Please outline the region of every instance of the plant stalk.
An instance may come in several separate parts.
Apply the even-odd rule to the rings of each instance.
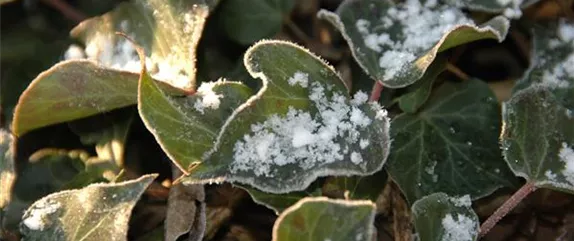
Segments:
[[[371,94],[369,100],[371,102],[378,102],[379,99],[381,95],[382,89],[383,91],[383,86],[381,82],[379,81],[375,81],[375,83],[371,92]]]
[[[526,197],[537,189],[537,188],[533,182],[527,182],[518,190],[501,206],[481,225],[479,234],[479,238],[484,237],[496,224],[512,210]]]

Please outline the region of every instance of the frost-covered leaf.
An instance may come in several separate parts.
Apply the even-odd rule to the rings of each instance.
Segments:
[[[0,188],[0,221],[2,221],[3,214],[3,208],[10,202],[12,189],[16,177],[12,143],[14,139],[10,133],[0,128]]]
[[[471,207],[471,200],[469,196],[451,197],[443,193],[434,193],[418,200],[413,204],[412,209],[415,227],[420,241],[473,241],[477,239],[479,228],[479,221],[478,217]]]
[[[439,5],[436,1],[408,0],[402,3],[395,4],[390,0],[345,0],[334,13],[323,10],[319,12],[319,16],[329,21],[341,32],[348,43],[355,58],[364,70],[375,80],[381,81],[385,86],[392,88],[405,87],[415,82],[423,76],[439,52],[470,42],[482,39],[495,39],[501,42],[505,37],[509,27],[509,22],[506,18],[498,16],[485,23],[478,25],[464,14],[460,9],[446,5]]]
[[[94,184],[81,189],[64,191],[49,195],[35,202],[24,214],[20,229],[24,240],[108,240],[112,241],[119,240],[127,240],[128,223],[132,209],[141,195],[157,175],[146,175],[141,178],[120,183],[106,184]]]
[[[303,198],[320,196],[322,195],[321,184],[322,184],[321,180],[317,180],[304,190],[302,191],[297,191],[281,194],[270,193],[261,191],[257,189],[246,186],[239,186],[244,189],[249,193],[253,200],[255,202],[268,208],[272,210],[277,214],[282,212],[289,207],[293,205]]]
[[[325,240],[338,241],[345,241],[349,240],[362,241],[369,241],[373,240],[374,229],[373,225],[375,214],[375,205],[369,201],[355,201],[337,200],[320,197],[314,198],[306,198],[300,201],[283,212],[278,218],[273,228],[273,241],[288,241],[292,240],[309,241]]]
[[[222,24],[225,32],[230,38],[239,43],[244,45],[248,45],[264,38],[269,38],[278,33],[281,29],[283,24],[283,20],[291,11],[294,5],[294,0],[226,0],[221,7]]]
[[[504,106],[503,118],[504,126],[501,137],[503,152],[506,160],[515,174],[535,183],[536,186],[574,192],[574,62],[574,25],[561,21],[558,25],[548,26],[539,26],[534,29],[534,53],[531,70],[524,78],[518,81],[512,97]]]
[[[135,104],[137,100],[137,86],[138,74],[115,71],[108,71],[104,68],[90,61],[77,60],[58,63],[48,70],[42,73],[32,82],[21,96],[16,107],[12,127],[14,134],[20,136],[30,131],[41,127],[73,120]]]
[[[411,203],[424,196],[437,192],[444,192],[450,195],[458,195],[469,194],[473,199],[481,197],[489,194],[499,187],[512,185],[514,177],[502,159],[498,145],[498,137],[500,129],[500,111],[497,101],[487,85],[481,81],[472,79],[461,83],[446,82],[437,88],[419,112],[415,114],[402,113],[393,119],[391,133],[393,141],[389,162],[387,167],[390,175],[397,183]]]
[[[404,94],[398,98],[398,102],[399,106],[403,112],[414,113],[424,104],[431,94],[432,86],[438,75],[445,69],[446,63],[446,58],[439,56],[431,65],[428,70],[419,81],[412,85],[407,88],[408,93]]]
[[[449,3],[460,7],[464,7],[473,10],[486,12],[493,13],[503,13],[506,17],[511,19],[516,18],[520,18],[522,15],[522,9],[523,9],[539,1],[540,0],[448,0]]]
[[[215,82],[204,82],[193,96],[172,96],[160,89],[157,82],[150,78],[148,74],[144,73],[140,81],[138,107],[140,116],[148,129],[155,137],[162,148],[175,164],[185,173],[201,162],[204,153],[212,148],[219,132],[225,121],[237,107],[246,101],[252,94],[251,89],[241,83],[222,80]]]
[[[190,90],[195,88],[196,69],[195,64],[195,51],[210,9],[216,5],[218,1],[214,0],[134,0],[119,4],[114,10],[101,16],[92,18],[82,22],[71,31],[71,35],[82,40],[86,44],[85,53],[87,58],[95,60],[110,68],[139,73],[141,68],[139,59],[135,49],[129,41],[122,36],[118,36],[115,32],[123,32],[144,48],[147,55],[148,69],[153,78],[167,82],[174,86]],[[77,55],[71,50],[66,54],[71,58],[83,57],[82,50]]]
[[[218,181],[238,182],[251,185],[263,191],[274,193],[284,193],[303,190],[318,177],[333,175],[369,175],[381,169],[388,154],[389,142],[388,133],[389,123],[385,111],[375,104],[366,103],[368,95],[358,91],[351,100],[346,87],[334,69],[306,50],[291,43],[282,41],[261,41],[246,52],[244,62],[251,75],[263,81],[263,86],[256,95],[240,106],[227,121],[218,138],[215,147],[207,154],[207,158],[183,180],[190,183],[204,183]]]

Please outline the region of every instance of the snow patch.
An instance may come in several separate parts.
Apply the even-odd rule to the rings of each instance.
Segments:
[[[307,88],[308,86],[308,79],[309,75],[300,71],[296,71],[293,76],[288,79],[288,83],[292,86],[298,84],[302,87]]]
[[[34,203],[29,212],[24,215],[22,223],[29,229],[32,230],[43,231],[49,223],[48,216],[56,212],[60,207],[59,203],[44,199]]]
[[[203,115],[206,109],[218,109],[220,104],[220,99],[224,95],[214,93],[213,89],[216,85],[222,82],[221,80],[217,82],[203,82],[197,90],[196,95],[199,95],[201,98],[196,101],[194,105],[195,109]]]
[[[455,219],[449,212],[442,220],[442,225],[445,231],[441,241],[473,241],[477,233],[476,227],[477,223],[467,216],[462,214],[458,214]]]
[[[574,78],[574,52],[571,52],[565,59],[555,64],[553,68],[547,69],[543,72],[542,81],[542,85],[553,89],[560,88],[569,88],[571,83],[569,83],[569,79]],[[554,39],[549,42],[550,47],[555,48],[559,46],[564,46],[574,48],[574,25],[570,24],[563,20],[559,22],[558,31],[558,39]],[[542,60],[543,62],[547,60]]]
[[[574,151],[571,146],[570,148],[567,143],[563,142],[562,144],[562,148],[560,149],[559,154],[560,161],[564,162],[565,165],[563,170],[562,171],[563,175],[570,184],[574,185]]]
[[[472,203],[470,196],[470,195],[466,194],[468,195],[461,196],[457,198],[453,197],[449,198],[449,201],[453,203],[456,207],[471,207]]]

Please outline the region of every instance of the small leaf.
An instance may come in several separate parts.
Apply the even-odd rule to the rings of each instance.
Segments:
[[[475,24],[473,20],[467,18],[460,9],[445,5],[437,5],[436,1],[428,1],[410,0],[403,3],[395,4],[390,0],[345,0],[334,13],[324,10],[319,11],[319,16],[331,22],[343,35],[350,47],[354,57],[363,69],[375,80],[380,81],[386,86],[392,88],[398,88],[407,86],[415,82],[423,76],[439,52],[470,42],[483,39],[495,39],[501,42],[505,37],[509,27],[509,21],[505,18],[500,16],[480,25]]]
[[[201,241],[203,237],[206,228],[205,199],[204,185],[184,185],[179,183],[172,185],[169,192],[168,207],[165,223],[165,241],[173,241],[182,240],[182,235],[188,241]],[[182,173],[173,164],[172,169],[175,177],[179,177]]]
[[[232,82],[223,80],[202,84],[197,93],[191,96],[171,96],[160,89],[157,83],[147,73],[142,75],[140,82],[138,107],[140,116],[148,129],[155,137],[162,148],[171,159],[184,173],[202,161],[203,154],[213,147],[217,135],[225,120],[230,116],[234,109],[248,99],[252,92],[248,87],[238,82]]]
[[[512,186],[514,181],[513,176],[501,158],[500,151],[497,144],[500,125],[500,112],[498,104],[494,96],[486,84],[478,80],[472,79],[461,83],[446,82],[437,88],[419,112],[415,114],[403,113],[394,118],[392,124],[391,135],[394,140],[387,168],[391,176],[397,183],[407,198],[411,203],[420,198],[435,192],[444,192],[450,195],[460,195],[469,194],[474,199],[482,197],[489,194],[501,186]]]
[[[415,228],[418,234],[419,240],[424,241],[473,241],[477,239],[479,227],[479,221],[478,217],[471,207],[471,201],[469,196],[456,197],[450,197],[443,193],[435,193],[424,197],[414,203],[412,207],[414,218]]]
[[[296,191],[283,194],[277,194],[260,191],[258,189],[240,185],[239,186],[247,191],[255,202],[268,208],[272,210],[277,214],[281,214],[284,210],[298,202],[300,200],[307,197],[317,197],[322,195],[321,186],[322,182],[320,179],[310,184],[309,187],[302,191]]]
[[[11,134],[0,128],[0,188],[0,221],[2,221],[3,216],[3,210],[10,201],[12,194],[12,189],[16,177],[15,168],[14,157],[13,138]],[[0,229],[2,228],[0,225]]]
[[[534,53],[531,70],[524,78],[518,81],[511,99],[504,104],[503,118],[504,126],[501,136],[501,143],[504,157],[514,173],[518,176],[523,177],[537,186],[569,192],[574,192],[574,79],[574,73],[571,68],[574,64],[574,38],[571,34],[574,25],[561,21],[558,25],[548,26],[539,26],[534,29]]]
[[[195,51],[211,6],[214,7],[218,1],[210,0],[174,0],[170,1],[158,0],[135,0],[119,4],[114,10],[101,16],[89,19],[81,23],[71,31],[71,35],[82,40],[86,45],[86,53],[89,59],[96,60],[107,67],[139,73],[141,68],[139,60],[135,49],[129,41],[122,36],[118,36],[115,32],[124,32],[146,50],[148,69],[154,78],[163,81],[180,88],[191,90],[195,88],[195,77],[196,73],[195,58]]]
[[[22,240],[111,240],[127,240],[128,223],[132,209],[149,184],[155,179],[157,175],[146,175],[141,178],[120,183],[106,184],[94,184],[81,189],[58,192],[47,196],[35,202],[24,214],[21,226]]]
[[[251,75],[263,80],[263,87],[245,103],[238,107],[227,121],[219,135],[215,147],[206,154],[207,158],[182,180],[189,183],[206,183],[216,181],[226,181],[247,184],[266,192],[277,193],[285,193],[303,190],[318,177],[332,175],[369,175],[381,169],[387,157],[389,145],[388,132],[389,125],[385,110],[381,109],[378,105],[366,103],[368,96],[363,92],[355,94],[355,98],[351,100],[346,87],[334,69],[306,50],[291,43],[282,41],[261,41],[249,49],[245,55],[244,62]]]
[[[221,7],[222,24],[225,32],[230,38],[239,43],[245,45],[249,45],[261,39],[272,37],[281,30],[283,23],[283,19],[287,17],[294,6],[294,0],[227,0]]]
[[[41,127],[73,120],[135,104],[137,100],[137,74],[109,70],[90,61],[80,61],[76,60],[58,63],[48,70],[40,74],[30,85],[21,96],[16,107],[12,127],[13,131],[18,137],[30,131]]]
[[[373,240],[373,225],[375,214],[375,205],[369,201],[355,201],[337,200],[320,197],[315,198],[306,198],[300,201],[283,212],[278,218],[273,228],[273,241],[304,240],[312,241],[321,240],[341,241],[345,240],[368,241]]]
[[[336,177],[328,177],[324,184],[322,189],[323,195],[333,197],[333,196],[349,198],[355,200],[370,200],[375,202],[385,186],[387,182],[387,171],[380,171],[372,175],[366,176]],[[346,195],[345,192],[349,192]]]
[[[403,112],[410,113],[414,113],[424,104],[431,94],[432,86],[437,77],[444,69],[447,63],[446,58],[442,57],[443,58],[437,57],[426,73],[424,74],[422,78],[413,85],[406,88],[409,92],[399,97],[398,102],[399,106]]]

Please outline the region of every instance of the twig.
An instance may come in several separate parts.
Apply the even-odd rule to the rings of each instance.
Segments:
[[[313,39],[310,37],[303,31],[292,21],[290,17],[285,17],[284,19],[284,23],[293,33],[293,34],[307,45],[309,45],[313,43]]]
[[[470,79],[469,75],[467,74],[459,68],[451,63],[447,63],[446,65],[446,69],[450,72],[452,73],[461,79],[466,81]]]
[[[383,86],[381,82],[379,81],[375,81],[375,83],[371,92],[371,94],[369,100],[369,101],[374,102],[378,102],[379,99],[381,95],[382,89],[383,91]]]
[[[86,19],[87,17],[86,15],[69,5],[68,3],[63,0],[42,0],[45,4],[49,5],[54,8],[61,12],[65,17],[74,21],[77,23],[79,23]]]
[[[507,200],[506,200],[504,204],[497,209],[480,227],[479,238],[484,237],[496,224],[512,210],[526,197],[537,189],[537,188],[533,182],[527,182]]]

